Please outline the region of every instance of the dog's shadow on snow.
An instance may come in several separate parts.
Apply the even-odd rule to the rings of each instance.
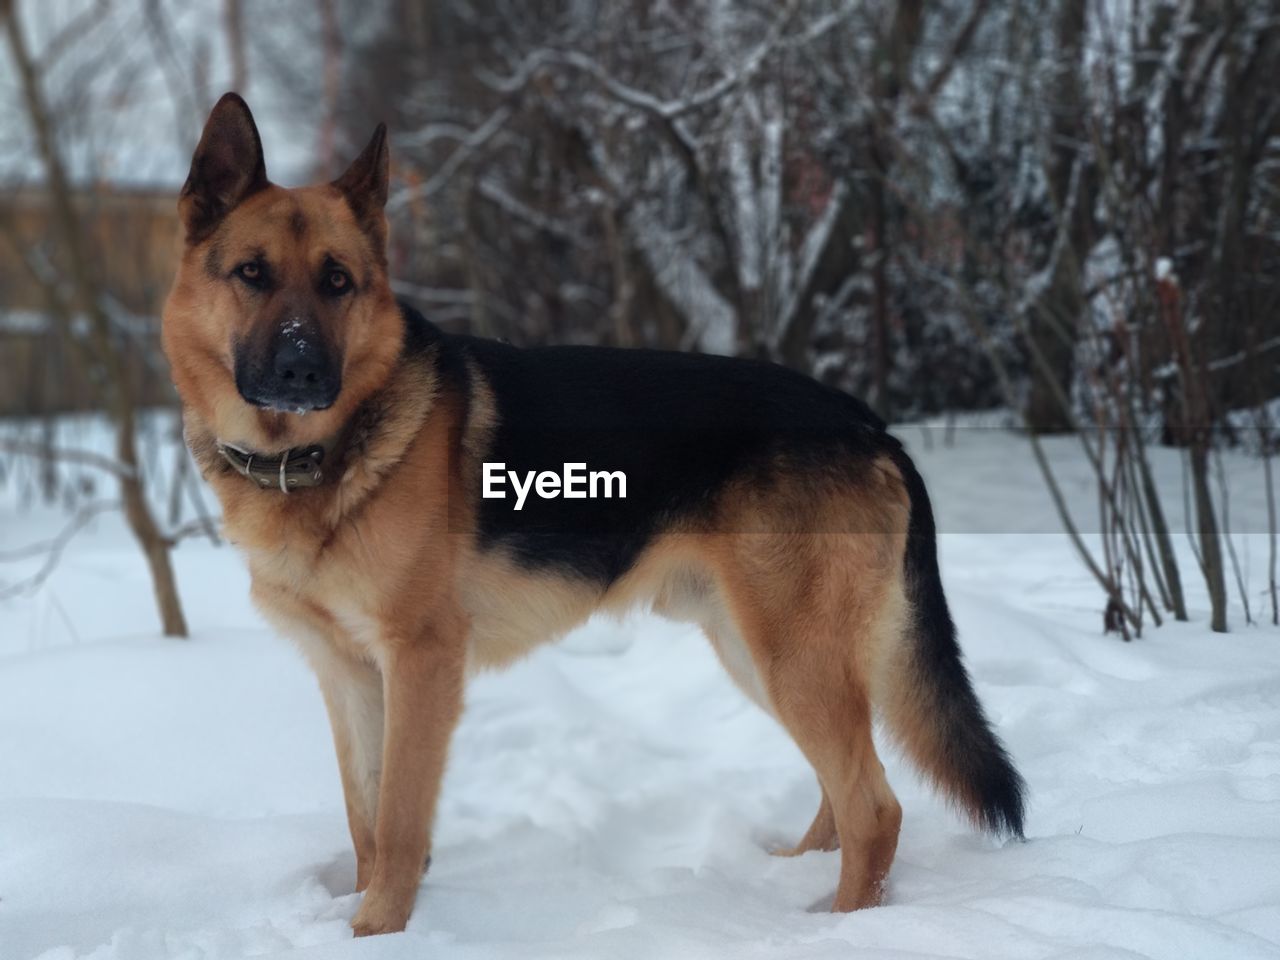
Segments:
[[[809,851],[797,857],[782,853],[792,846],[787,840],[787,836],[779,832],[765,831],[754,834],[753,839],[759,849],[775,858],[778,864],[794,863],[803,859],[813,860],[824,857],[832,856],[839,857],[838,851]],[[805,908],[805,912],[819,914],[830,913],[835,901],[836,891],[834,887],[830,892],[814,900]]]
[[[326,864],[319,866],[315,871],[315,876],[332,897],[337,898],[348,896],[355,892],[356,876],[356,864],[354,851],[348,850],[337,855]]]
[[[813,914],[830,914],[835,901],[836,891],[832,889],[832,892],[819,898],[810,904],[805,908],[805,912]]]

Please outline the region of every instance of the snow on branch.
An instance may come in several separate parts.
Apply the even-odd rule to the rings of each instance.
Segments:
[[[775,345],[781,343],[807,297],[813,276],[829,243],[849,193],[849,187],[843,182],[837,182],[822,213],[806,235],[799,254],[797,270],[780,312],[773,339]]]
[[[431,197],[445,187],[456,173],[474,154],[500,131],[513,114],[509,107],[502,105],[492,112],[488,118],[461,141],[432,177],[424,183],[399,190],[388,199],[387,210],[393,212],[417,200]]]
[[[468,305],[474,302],[475,294],[468,289],[429,287],[393,278],[389,283],[394,294],[413,298],[424,303],[436,305]]]
[[[638,204],[626,219],[629,230],[664,294],[686,319],[689,325],[684,348],[696,346],[707,352],[729,355],[735,353],[737,320],[736,311],[717,290],[706,273],[698,264],[675,234],[665,228],[648,205]]]
[[[479,180],[476,186],[477,192],[483,197],[493,203],[514,219],[525,223],[542,232],[566,241],[575,243],[581,240],[569,225],[561,220],[547,215],[533,208],[516,198],[495,179],[487,177]]]
[[[589,75],[618,102],[657,118],[672,121],[712,105],[749,83],[779,48],[802,46],[821,38],[850,16],[857,5],[846,2],[837,10],[818,18],[793,37],[784,33],[795,19],[801,5],[799,0],[792,0],[775,19],[765,39],[742,56],[740,68],[699,90],[677,99],[665,99],[620,80],[595,59],[577,50],[539,49],[528,55],[508,78],[485,74],[481,77],[496,90],[505,93],[514,93],[526,87],[542,68],[549,66],[569,67]]]

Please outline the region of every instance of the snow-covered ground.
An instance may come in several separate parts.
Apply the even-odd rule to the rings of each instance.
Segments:
[[[72,543],[55,574],[35,596],[0,603],[0,959],[139,960],[264,956],[322,958],[920,958],[1280,958],[1280,631],[1243,625],[1236,605],[1231,635],[1209,633],[1205,597],[1190,575],[1193,623],[1168,625],[1129,645],[1101,633],[1100,597],[1060,534],[1021,440],[998,430],[960,430],[955,446],[925,448],[908,428],[941,518],[944,577],[979,691],[1031,787],[1028,842],[997,845],[970,832],[891,754],[887,766],[906,813],[885,907],[848,916],[823,912],[837,884],[838,853],[774,859],[766,849],[797,840],[817,806],[817,784],[789,739],[734,689],[696,633],[649,618],[595,622],[509,671],[475,681],[454,747],[436,832],[435,859],[406,934],[352,942],[347,924],[358,902],[336,768],[319,694],[300,658],[249,607],[245,572],[232,550],[189,540],[176,557],[193,640],[160,640],[141,562],[115,517],[103,517]],[[51,535],[66,517],[17,509],[12,484],[0,490],[0,552]],[[1234,527],[1261,531],[1262,470],[1242,457],[1228,459]],[[1266,540],[1237,541],[1250,570],[1255,612],[1260,605]],[[1065,471],[1069,495],[1087,512],[1091,499],[1082,470],[1070,462]],[[1181,482],[1176,456],[1159,451],[1159,470],[1171,486]],[[22,566],[6,564],[0,578],[21,576]]]

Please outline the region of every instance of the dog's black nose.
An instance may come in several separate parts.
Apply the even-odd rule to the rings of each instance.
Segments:
[[[276,342],[266,405],[293,411],[324,409],[332,405],[339,391],[340,381],[338,372],[327,350],[314,340],[286,329]]]

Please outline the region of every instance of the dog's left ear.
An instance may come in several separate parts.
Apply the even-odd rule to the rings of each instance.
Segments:
[[[211,112],[194,155],[190,171],[179,200],[179,213],[185,227],[188,242],[197,242],[208,236],[223,218],[241,202],[269,185],[259,133],[249,108],[239,95],[229,92],[220,99]]]
[[[345,197],[362,229],[375,239],[380,251],[385,245],[386,224],[384,210],[388,195],[389,163],[385,124],[379,123],[369,143],[353,163],[333,184]]]

